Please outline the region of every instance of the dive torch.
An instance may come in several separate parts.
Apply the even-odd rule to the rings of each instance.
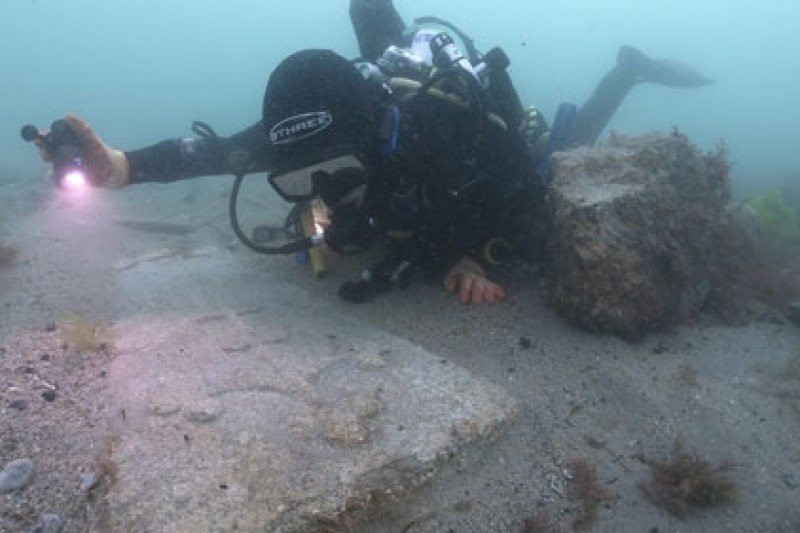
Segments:
[[[22,139],[28,142],[39,142],[51,159],[53,167],[52,180],[60,187],[73,189],[83,187],[89,180],[88,170],[85,164],[83,154],[77,134],[65,120],[61,119],[52,123],[50,130],[47,134],[40,133],[37,127],[32,125],[27,125],[22,128],[21,133]]]

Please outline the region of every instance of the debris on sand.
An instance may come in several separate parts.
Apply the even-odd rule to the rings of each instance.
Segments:
[[[146,232],[176,235],[185,235],[193,232],[198,229],[201,225],[164,220],[116,218],[111,221],[117,225],[130,229]]]
[[[0,243],[0,269],[1,269],[12,264],[16,258],[17,255],[17,251],[16,247]]]

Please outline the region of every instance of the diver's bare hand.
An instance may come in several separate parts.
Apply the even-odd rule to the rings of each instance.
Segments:
[[[130,172],[127,159],[122,151],[113,149],[106,145],[94,132],[87,122],[76,115],[70,114],[65,117],[66,121],[75,132],[81,145],[86,165],[93,176],[92,183],[96,185],[112,188],[121,188],[129,182]],[[42,143],[39,140],[35,141],[41,157],[44,161],[51,162],[51,157]]]
[[[460,301],[465,304],[470,303],[478,304],[487,303],[494,303],[505,298],[505,291],[503,287],[487,278],[485,271],[477,262],[465,256],[455,265],[445,277],[444,286],[448,292],[458,292]]]

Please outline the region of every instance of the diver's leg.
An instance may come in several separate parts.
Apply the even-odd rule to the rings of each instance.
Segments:
[[[362,59],[373,62],[391,45],[401,45],[405,26],[404,22],[397,12],[391,0],[350,0],[350,16],[359,46]]]
[[[638,83],[637,77],[617,65],[608,72],[602,79],[591,96],[579,110],[571,129],[567,146],[593,145],[631,89]]]
[[[641,82],[651,82],[671,87],[684,88],[698,87],[712,83],[711,80],[682,63],[665,59],[652,59],[633,47],[623,45],[619,50],[616,66],[610,70],[600,82],[591,96],[579,111],[572,128],[568,145],[593,145],[633,86]]]

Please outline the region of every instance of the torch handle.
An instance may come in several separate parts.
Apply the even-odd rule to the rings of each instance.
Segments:
[[[311,237],[316,234],[316,229],[313,215],[312,206],[309,202],[301,208],[299,217],[304,237]],[[326,269],[322,248],[318,247],[314,247],[308,250],[314,274],[318,277],[324,276]]]

